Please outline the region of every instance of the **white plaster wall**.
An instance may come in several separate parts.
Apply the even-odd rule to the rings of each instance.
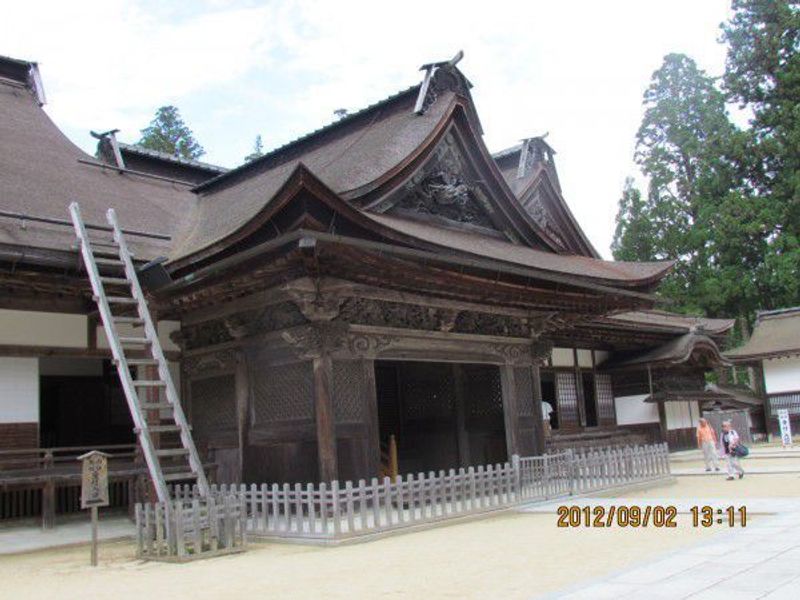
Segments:
[[[70,347],[85,348],[87,341],[87,319],[85,315],[12,310],[0,309],[0,344],[13,345]]]
[[[578,366],[585,368],[592,368],[592,359],[591,350],[577,349]]]
[[[767,393],[776,393],[796,391],[800,390],[800,357],[788,357],[783,358],[764,360],[763,363],[765,385]]]
[[[0,357],[0,423],[30,423],[39,421],[39,367],[37,358],[5,357]]]
[[[648,403],[643,401],[649,394],[615,397],[615,406],[618,425],[625,425],[645,423],[659,423],[658,409],[656,403]]]
[[[569,367],[574,366],[573,353],[571,348],[557,348],[553,348],[551,356],[552,360],[552,365],[555,367]]]
[[[670,401],[665,403],[665,407],[667,426],[668,430],[682,429],[694,426],[690,406],[690,402],[682,401]]]

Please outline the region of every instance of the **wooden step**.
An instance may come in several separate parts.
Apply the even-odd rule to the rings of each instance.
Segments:
[[[127,344],[144,345],[152,343],[148,338],[144,337],[137,337],[119,336],[118,341],[122,344]]]
[[[113,319],[116,323],[122,323],[134,325],[144,325],[144,320],[139,317],[121,316],[114,316]]]
[[[161,380],[135,380],[132,382],[135,387],[166,387],[166,383]]]
[[[148,427],[149,431],[153,433],[161,433],[180,432],[181,428],[177,425],[153,425]]]
[[[162,410],[171,409],[173,405],[168,402],[150,402],[146,403],[142,403],[141,406],[143,410]]]
[[[94,258],[96,264],[98,265],[115,266],[120,268],[124,267],[124,263],[119,259],[99,257]]]
[[[111,285],[130,285],[130,281],[125,278],[105,276],[101,276],[100,279],[103,283]]]
[[[133,358],[125,360],[128,366],[157,366],[159,362],[155,359],[149,358]]]
[[[138,304],[138,301],[134,298],[129,297],[113,296],[107,296],[106,298],[109,303],[124,304],[128,304],[133,305]],[[96,297],[93,298],[97,301],[99,299]]]
[[[157,456],[161,457],[184,456],[189,454],[189,450],[186,448],[170,448],[168,449],[157,449],[156,452]]]
[[[166,481],[176,481],[193,479],[197,479],[197,474],[190,472],[186,473],[178,473],[164,474],[163,478]]]

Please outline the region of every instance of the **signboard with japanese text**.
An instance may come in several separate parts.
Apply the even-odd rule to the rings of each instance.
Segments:
[[[84,509],[94,507],[108,506],[109,502],[108,473],[108,455],[98,451],[92,451],[78,458],[82,461],[81,507]]]
[[[777,414],[780,430],[781,440],[784,447],[792,446],[792,437],[790,417],[788,409],[778,409]]]

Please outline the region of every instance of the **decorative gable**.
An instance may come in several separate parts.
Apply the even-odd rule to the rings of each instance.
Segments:
[[[437,221],[443,220],[458,224],[499,232],[510,239],[515,239],[513,235],[498,226],[494,208],[468,166],[463,152],[451,130],[442,140],[434,150],[430,159],[414,173],[406,183],[389,196],[371,208],[377,212],[402,216],[422,216]]]

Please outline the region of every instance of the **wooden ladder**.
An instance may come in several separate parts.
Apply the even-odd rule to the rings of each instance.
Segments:
[[[103,229],[112,232],[112,241],[90,240],[77,203],[73,202],[68,207],[99,312],[141,447],[159,502],[170,501],[168,482],[191,482],[196,484],[201,497],[208,497],[208,483],[177,393],[129,251],[113,209],[107,210],[108,229],[91,225],[92,229]],[[176,433],[180,444],[172,448],[159,448],[157,442],[160,434]],[[151,367],[145,371],[156,372],[154,379],[132,379],[130,367]],[[120,335],[118,328],[121,324],[143,329],[140,335]],[[149,424],[145,412],[158,410],[163,421],[158,424]],[[116,276],[101,276],[98,265],[102,265],[105,272],[116,271]],[[94,247],[103,248],[97,252],[114,258],[96,257]],[[110,296],[106,292],[106,285],[115,290]],[[165,475],[164,466],[170,471]],[[129,357],[127,353],[133,353],[135,357]]]

